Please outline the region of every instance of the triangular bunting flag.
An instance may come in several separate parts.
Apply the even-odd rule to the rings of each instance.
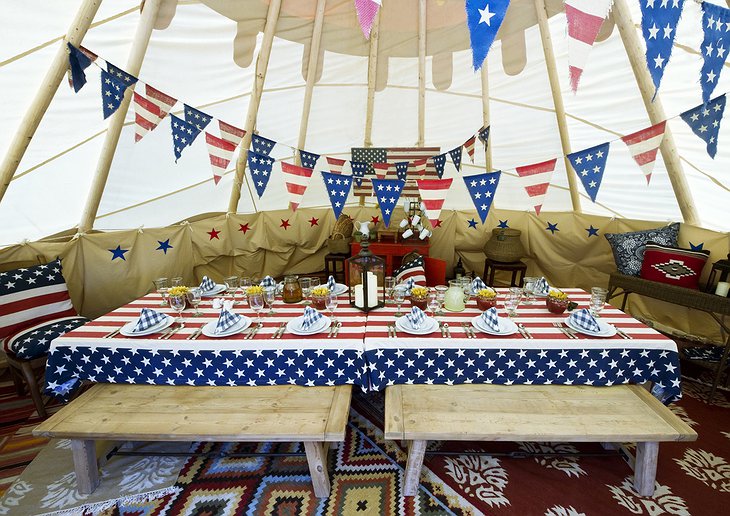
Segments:
[[[416,180],[424,208],[426,217],[430,220],[432,227],[435,227],[438,222],[440,212],[453,180],[452,178],[446,179],[431,180],[423,179]]]
[[[229,142],[234,144],[234,146],[238,146],[245,135],[246,131],[238,128],[234,126],[219,120],[219,127],[221,138]]]
[[[368,168],[368,164],[364,162],[351,161],[351,167],[356,186],[361,186],[362,180],[365,176],[365,174]]]
[[[70,83],[76,93],[86,84],[86,76],[84,70],[91,65],[92,59],[76,47],[69,43],[67,43],[69,54]]]
[[[462,146],[453,149],[448,152],[451,158],[452,162],[457,170],[460,171],[460,167],[462,158]]]
[[[509,0],[467,0],[465,4],[473,58],[473,67],[475,71],[480,69],[484,60],[486,57],[505,16],[509,4]]]
[[[720,126],[726,103],[726,95],[722,95],[712,100],[708,103],[696,107],[681,114],[681,118],[689,125],[693,132],[705,142],[708,154],[714,159],[717,151],[717,143]]]
[[[414,170],[417,174],[422,176],[425,174],[427,166],[427,159],[420,159],[418,160],[414,160],[412,163]]]
[[[259,154],[253,151],[249,151],[247,156],[248,166],[253,182],[259,198],[263,195],[271,176],[273,164],[274,164],[275,160],[267,155]]]
[[[255,153],[263,154],[268,156],[271,152],[276,144],[276,142],[258,135],[254,134],[252,137],[251,146]]]
[[[603,144],[569,154],[567,157],[589,196],[593,202],[595,202],[602,180],[604,173],[609,151],[610,143],[608,142]]]
[[[378,201],[385,226],[389,228],[390,219],[399,199],[405,183],[399,180],[379,179],[372,179],[373,191]]]
[[[289,206],[292,211],[296,211],[309,184],[313,170],[308,168],[298,166],[281,161],[282,172],[284,173],[284,180],[288,191],[290,195],[290,202]]]
[[[464,176],[463,178],[473,202],[479,214],[482,224],[485,222],[495,194],[501,175],[501,171],[497,171],[471,176]]]
[[[518,175],[522,178],[522,182],[528,195],[532,198],[536,214],[539,215],[545,197],[550,183],[557,159],[553,159],[548,161],[516,168]]]
[[[101,87],[103,110],[104,119],[105,119],[112,115],[119,107],[124,96],[126,85],[119,80],[114,76],[108,72],[101,70]]]
[[[343,167],[346,162],[346,160],[336,158],[327,156],[326,158],[330,171],[335,174],[341,174]]]
[[[717,84],[730,47],[730,9],[706,1],[702,2],[704,38],[701,49],[703,60],[700,77],[703,102],[708,102]]]
[[[479,139],[482,143],[484,146],[486,151],[486,149],[488,145],[488,143],[490,132],[490,126],[484,126],[479,130],[478,135]]]
[[[330,173],[322,171],[321,173],[336,220],[339,217],[346,203],[352,184],[352,178],[348,176],[337,173]]]
[[[474,163],[475,155],[475,140],[476,140],[475,136],[471,136],[463,145],[463,146],[466,150],[469,157],[472,163]]]
[[[299,150],[301,163],[305,168],[314,169],[318,160],[321,155],[301,150]]]
[[[443,177],[446,159],[446,154],[441,154],[431,157],[433,164],[434,162],[435,169],[439,178],[439,179]]]
[[[135,114],[135,143],[139,141],[150,131],[154,130],[158,125],[162,118],[159,107],[154,103],[150,101],[135,91],[133,94],[133,98]]]
[[[381,5],[381,1],[371,0],[355,0],[355,6],[357,13],[359,22],[362,32],[366,39],[369,39],[374,19]]]
[[[177,102],[178,100],[154,88],[147,84],[145,84],[145,98],[158,106],[162,119],[167,115]]]
[[[599,31],[604,20],[607,16],[613,0],[565,0],[565,10],[568,26],[568,55],[571,89],[576,93],[582,72],[587,63],[589,53],[597,37]]]
[[[236,147],[234,143],[228,141],[217,137],[205,131],[206,144],[207,143],[210,161],[213,172],[213,177],[216,185],[218,184],[222,176],[225,172],[231,160]]]
[[[111,63],[107,62],[107,72],[111,75],[121,83],[125,85],[125,88],[130,86],[136,83],[138,79],[134,76],[117,67]]]
[[[186,122],[195,126],[199,130],[197,131],[202,131],[211,121],[212,117],[184,103],[184,113]]]
[[[176,163],[185,148],[191,145],[200,132],[197,127],[189,123],[173,114],[170,114],[174,148],[175,159]]]
[[[683,9],[684,0],[675,0],[671,2],[656,0],[640,0],[640,5],[642,16],[642,32],[646,45],[646,63],[655,87],[655,95],[658,90],[666,67],[670,59],[676,32],[676,28]]]
[[[375,173],[378,179],[385,179],[391,166],[389,163],[373,163],[372,166]]]
[[[407,177],[407,173],[409,162],[399,162],[395,164],[397,179],[402,181],[406,181]]]
[[[664,121],[658,124],[634,133],[625,136],[621,138],[628,147],[634,159],[640,167],[646,178],[647,184],[649,183],[655,162],[658,149],[662,141],[664,135],[666,122]]]

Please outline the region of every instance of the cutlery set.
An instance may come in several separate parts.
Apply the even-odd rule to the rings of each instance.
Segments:
[[[570,339],[576,339],[578,338],[575,332],[571,329],[566,326],[564,326],[562,322],[556,321],[558,322],[553,322],[553,326],[557,328]]]
[[[273,339],[277,339],[281,338],[286,329],[286,324],[285,322],[281,322],[275,331],[271,336],[270,338]]]
[[[168,339],[173,335],[184,329],[185,325],[186,324],[182,323],[181,322],[179,326],[172,326],[162,332],[162,334],[157,337],[159,341],[159,339]]]
[[[122,327],[120,327],[105,335],[104,336],[103,338],[112,338],[118,334],[121,331]]]
[[[387,329],[388,327],[388,337],[396,338],[397,337],[397,333],[396,328],[394,324],[388,324]]]
[[[328,338],[337,337],[340,328],[342,324],[340,321],[338,321],[331,325],[327,336]]]
[[[187,337],[187,340],[194,340],[198,338],[201,335],[202,331],[202,327],[201,327],[197,329],[191,334]]]
[[[443,338],[444,337],[449,338],[451,337],[448,323],[443,322],[439,322],[439,327]]]
[[[518,323],[517,325],[519,333],[526,339],[532,339],[534,338],[527,328],[521,323]]]
[[[462,326],[464,330],[465,333],[469,339],[473,339],[477,338],[473,328],[470,323],[464,322],[462,322]]]
[[[263,323],[259,323],[251,327],[245,335],[244,339],[248,340],[253,339],[263,325]]]

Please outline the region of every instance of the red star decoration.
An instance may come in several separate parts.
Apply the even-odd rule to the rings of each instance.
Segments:
[[[372,216],[371,218],[371,222],[375,225],[377,225],[379,222],[380,221],[378,216]]]
[[[219,239],[219,236],[218,236],[221,231],[217,231],[215,228],[212,228],[212,230],[208,232],[207,232],[210,236],[210,240],[214,239]]]
[[[239,230],[240,231],[245,235],[247,231],[248,231],[252,228],[249,225],[249,223],[243,224],[238,223],[240,227]]]
[[[433,228],[441,227],[442,223],[443,222],[439,219],[436,219],[438,220],[434,223]]]
[[[280,219],[281,221],[280,227],[285,228],[283,229],[288,230],[286,229],[292,225],[289,223],[289,219]]]
[[[310,225],[310,227],[317,226],[318,226],[318,220],[320,219],[312,217],[309,221]]]

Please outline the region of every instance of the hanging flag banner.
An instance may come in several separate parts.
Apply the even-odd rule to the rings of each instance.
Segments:
[[[536,214],[539,215],[545,197],[551,181],[557,158],[551,160],[539,163],[516,168],[518,175],[522,178],[522,182],[528,196],[532,198]]]
[[[236,146],[234,143],[215,136],[206,131],[205,136],[209,154],[209,158],[213,172],[214,183],[217,185],[225,172],[233,156]]]
[[[389,227],[391,216],[397,205],[399,199],[405,183],[399,180],[385,179],[372,179],[373,191],[378,201],[385,226]]]
[[[647,184],[649,184],[651,176],[656,159],[657,151],[662,141],[664,135],[666,122],[663,121],[658,124],[634,133],[625,136],[620,139],[628,146],[633,158],[640,167],[646,178]]]
[[[602,180],[604,174],[610,146],[610,141],[606,143],[572,153],[567,156],[575,172],[581,181],[587,193],[593,202],[595,202]]]
[[[341,174],[343,167],[346,162],[346,160],[331,157],[327,156],[326,158],[330,171],[335,174]]]
[[[407,178],[407,173],[409,162],[397,162],[395,164],[397,179],[405,182]]]
[[[73,87],[76,94],[87,82],[84,70],[90,66],[93,60],[92,58],[70,43],[67,43],[69,54],[70,85]]]
[[[224,122],[218,119],[221,138],[237,146],[239,145],[246,133],[246,131]]]
[[[484,146],[486,151],[488,144],[489,137],[490,133],[490,126],[486,126],[481,128],[478,132],[478,136],[480,141],[481,141]]]
[[[703,102],[708,102],[719,80],[719,77],[730,49],[730,9],[704,1],[701,5],[703,10],[703,23],[704,37],[701,49],[703,60],[703,64],[700,74]]]
[[[173,114],[170,114],[175,158],[175,163],[180,158],[183,150],[192,144],[195,139],[200,132],[197,127],[189,123]]]
[[[125,89],[138,81],[138,79],[134,76],[117,67],[111,63],[107,61],[107,70],[109,74],[110,74],[121,83],[125,85]]]
[[[321,155],[301,150],[299,150],[301,164],[305,167],[310,169],[314,169],[317,162]]]
[[[425,213],[433,228],[438,222],[440,212],[453,180],[452,177],[448,179],[442,179],[434,180],[422,179],[416,180],[424,209]]]
[[[330,173],[322,171],[321,174],[328,194],[335,218],[338,219],[344,207],[351,189],[352,183],[352,178],[338,173]]]
[[[251,145],[254,151],[254,152],[268,156],[271,152],[276,144],[276,142],[258,135],[254,134],[252,137]]]
[[[717,151],[717,143],[720,126],[726,103],[726,95],[722,95],[710,101],[709,103],[698,106],[681,114],[681,118],[689,125],[693,132],[705,142],[708,154],[714,159]]]
[[[463,146],[466,150],[469,157],[472,163],[474,163],[475,147],[475,140],[476,140],[475,136],[471,136],[463,145]]]
[[[368,164],[364,162],[351,161],[351,167],[356,186],[361,186],[363,179],[368,168]]]
[[[133,99],[135,115],[135,143],[140,141],[147,132],[154,130],[158,125],[162,119],[162,115],[158,106],[135,91],[133,94]]]
[[[105,119],[112,115],[119,107],[123,98],[127,86],[110,73],[103,70],[101,72],[101,87],[103,111],[104,119]]]
[[[463,176],[464,181],[468,190],[475,207],[480,217],[482,224],[484,224],[495,196],[495,193],[498,186],[501,175],[501,171],[496,171],[477,175],[469,176]]]
[[[284,175],[285,184],[290,196],[290,201],[289,206],[292,211],[296,211],[309,184],[313,170],[308,168],[298,166],[284,162],[281,162],[282,171]]]
[[[184,113],[186,122],[193,125],[197,127],[198,131],[202,131],[210,122],[212,117],[184,103]]]
[[[375,173],[378,179],[384,179],[386,178],[391,166],[389,163],[373,163],[372,166]]]
[[[509,4],[509,0],[466,0],[465,6],[467,17],[467,24],[469,29],[473,61],[473,69],[476,71],[480,69],[484,60],[486,57],[505,16]]]
[[[453,149],[449,152],[452,162],[457,170],[460,171],[460,167],[462,158],[462,146]]]
[[[565,10],[568,27],[568,55],[570,82],[573,93],[577,92],[578,85],[583,71],[587,63],[589,54],[604,20],[607,16],[613,0],[565,0]]]
[[[666,67],[670,59],[676,32],[676,28],[682,12],[684,0],[674,0],[670,3],[665,1],[653,0],[640,0],[640,5],[642,16],[642,32],[646,45],[646,63],[655,87],[654,97],[658,90]]]
[[[257,153],[249,150],[247,157],[248,167],[256,190],[259,198],[261,198],[266,188],[272,173],[272,168],[275,161],[274,159],[266,155]]]
[[[370,34],[375,17],[381,5],[381,1],[377,0],[355,0],[355,6],[357,13],[360,26],[364,37],[369,40]]]
[[[414,170],[417,174],[421,176],[425,175],[427,166],[427,159],[417,159],[419,160],[415,160],[412,162],[414,169]]]
[[[159,109],[161,117],[164,119],[178,101],[174,98],[158,90],[147,84],[145,84],[145,95],[146,99],[155,104]]]
[[[432,157],[431,159],[435,167],[439,179],[441,179],[444,173],[445,164],[446,160],[446,154],[441,154]]]

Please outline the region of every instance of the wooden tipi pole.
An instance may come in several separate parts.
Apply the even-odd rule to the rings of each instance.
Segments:
[[[572,167],[566,155],[572,153],[568,128],[563,100],[549,27],[545,0],[535,0],[535,6],[549,81],[551,89],[559,132],[573,211],[577,213],[581,213],[581,206],[575,176],[572,172]]]
[[[628,8],[624,0],[614,0],[613,11],[613,18],[618,29],[646,108],[647,113],[652,125],[659,123],[667,119],[659,95],[652,101],[654,94],[654,85],[647,68],[644,55]],[[670,127],[667,124],[660,149],[679,208],[686,223],[695,225],[699,225],[700,221],[679,157]]]
[[[26,151],[68,68],[68,55],[67,42],[79,47],[94,18],[101,4],[101,0],[84,0],[70,26],[65,37],[61,42],[54,58],[30,106],[26,112],[17,131],[0,166],[0,201],[1,201]]]
[[[378,12],[372,26],[370,36],[370,47],[368,65],[368,86],[364,147],[372,147],[372,131],[375,93],[377,74],[379,28],[380,19],[383,8],[381,7]]]
[[[489,87],[488,82],[488,71],[486,58],[482,65],[481,72],[482,97],[483,115],[483,126],[489,126],[490,124]],[[486,171],[488,172],[493,169],[492,156],[492,147],[488,140],[488,143],[485,147],[485,153]]]
[[[281,6],[281,0],[270,0],[261,48],[256,63],[256,73],[250,98],[244,129],[246,133],[243,138],[236,166],[236,172],[228,207],[228,213],[236,213],[238,206],[246,167],[248,151],[252,138],[264,85],[272,46]]]
[[[418,134],[417,147],[423,147],[425,140],[425,105],[426,63],[427,25],[426,0],[419,0],[418,37]]]
[[[78,229],[79,233],[84,233],[93,228],[93,224],[97,214],[112,162],[130,103],[133,96],[134,84],[125,90],[124,96],[117,111],[111,116],[97,165],[96,171]],[[144,4],[136,31],[130,50],[126,66],[123,70],[134,76],[138,76],[141,69],[142,64],[162,0],[147,0]]]

